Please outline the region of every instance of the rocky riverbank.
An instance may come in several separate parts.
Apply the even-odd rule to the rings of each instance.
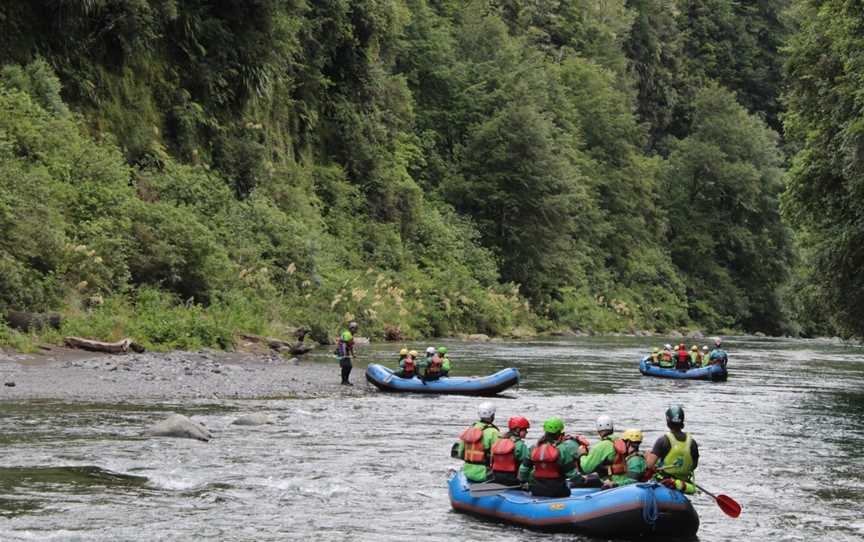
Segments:
[[[44,399],[49,400],[113,401],[144,399],[254,398],[315,397],[364,393],[366,389],[361,368],[355,369],[352,378],[357,385],[350,388],[339,385],[338,367],[314,356],[290,360],[273,353],[177,352],[116,355],[95,353],[57,347],[40,353],[26,354],[0,350],[0,401]]]

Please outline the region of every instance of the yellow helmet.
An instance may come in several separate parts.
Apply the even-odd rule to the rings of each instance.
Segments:
[[[640,443],[642,442],[643,438],[641,430],[637,429],[626,429],[622,434],[621,438],[628,441]]]
[[[652,353],[656,354],[659,353],[659,348],[655,347],[654,346]]]
[[[407,348],[402,348],[399,353],[400,356],[405,356],[409,354],[409,350],[408,352]]]
[[[415,358],[418,356],[418,352],[415,350],[411,350],[409,353],[410,356]]]
[[[691,351],[698,351],[698,346],[694,345],[691,347]]]

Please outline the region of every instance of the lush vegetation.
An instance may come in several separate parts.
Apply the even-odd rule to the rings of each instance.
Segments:
[[[259,0],[252,2],[149,0],[40,0],[0,5],[0,311],[61,311],[67,316],[64,331],[108,339],[131,335],[156,348],[232,347],[236,331],[279,335],[290,325],[307,324],[321,340],[347,319],[360,320],[364,334],[446,335],[460,332],[513,333],[569,327],[601,331],[686,328],[818,333],[831,331],[823,312],[804,309],[823,287],[834,287],[855,262],[835,263],[836,275],[809,276],[809,258],[843,253],[844,247],[820,245],[819,222],[801,228],[799,257],[779,211],[785,161],[780,145],[782,43],[794,35],[790,72],[814,70],[806,85],[792,86],[787,103],[817,115],[818,77],[833,78],[811,52],[825,45],[803,37],[784,15],[787,1],[767,0],[745,5],[729,0],[632,0],[545,2],[502,0]],[[808,192],[814,167],[798,156],[788,208],[802,227],[809,205],[823,206]],[[854,78],[830,122],[857,111]],[[815,136],[804,110],[785,117],[805,140]],[[851,25],[822,26],[809,14],[813,33],[850,32]],[[823,154],[854,179],[834,148]],[[846,129],[851,160],[854,155],[854,121]],[[4,329],[0,343],[21,340]],[[837,47],[852,56],[855,41]],[[855,244],[828,233],[829,242]],[[827,128],[822,141],[838,144]],[[819,220],[842,220],[835,211]]]

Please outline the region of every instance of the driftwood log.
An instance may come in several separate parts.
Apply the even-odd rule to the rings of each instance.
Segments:
[[[38,313],[10,310],[5,315],[6,322],[10,328],[25,332],[45,327],[49,327],[55,329],[59,329],[62,322],[62,316],[57,313]]]
[[[120,341],[111,343],[70,336],[64,338],[64,343],[67,347],[95,351],[113,353],[126,353],[131,350],[135,352],[144,352],[145,348],[141,345],[128,338],[124,339]]]
[[[303,355],[313,349],[313,347],[302,343],[302,339],[297,343],[291,343],[279,339],[248,334],[240,334],[243,339],[256,344],[267,344],[273,350],[280,353],[285,352],[295,356]],[[303,333],[303,337],[305,337],[305,333]]]

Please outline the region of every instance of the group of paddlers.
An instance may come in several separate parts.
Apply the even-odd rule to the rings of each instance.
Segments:
[[[693,345],[689,351],[683,342],[674,347],[670,344],[665,344],[662,351],[658,348],[654,348],[650,356],[649,363],[660,367],[684,371],[694,368],[700,368],[712,365],[720,365],[725,367],[728,361],[728,354],[721,347],[722,342],[720,338],[714,338],[714,349],[709,351],[709,347],[704,344],[700,350],[699,345]]]
[[[437,348],[430,346],[426,349],[424,357],[420,357],[417,351],[404,348],[399,352],[399,370],[393,373],[402,378],[412,378],[416,376],[426,381],[435,380],[439,378],[448,376],[451,368],[451,361],[448,355],[448,349],[442,346]]]
[[[496,482],[502,485],[525,488],[535,496],[554,497],[568,497],[571,487],[597,487],[610,488],[654,479],[668,488],[694,494],[693,473],[699,458],[698,446],[690,434],[684,432],[684,409],[679,405],[670,406],[665,413],[669,432],[656,440],[651,450],[644,455],[639,449],[643,436],[640,429],[628,429],[616,436],[611,418],[605,415],[598,417],[595,426],[600,440],[592,445],[583,435],[565,435],[563,421],[556,416],[543,422],[544,435],[531,447],[524,441],[531,423],[519,415],[508,419],[508,432],[501,434],[494,422],[496,407],[487,401],[478,406],[479,421],[463,431],[451,450],[451,456],[465,461],[463,471],[468,482]]]

